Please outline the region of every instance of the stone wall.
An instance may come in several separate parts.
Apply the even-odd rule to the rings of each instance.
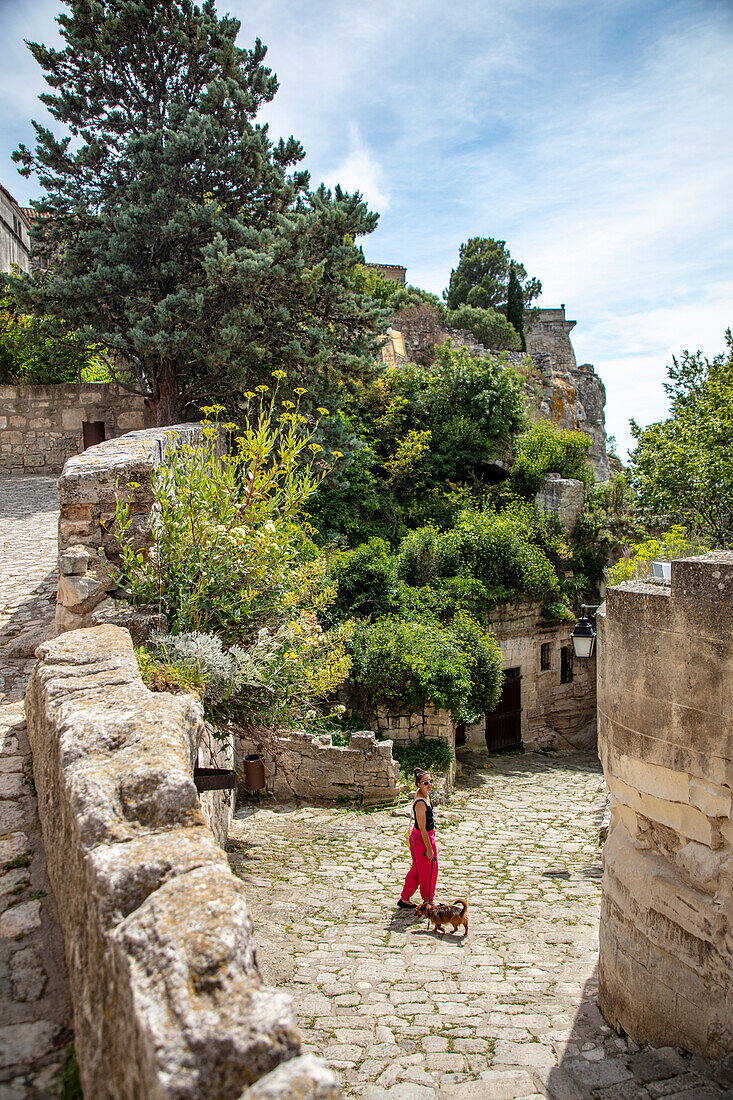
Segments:
[[[243,884],[233,875],[204,818],[192,778],[192,764],[202,732],[202,709],[192,697],[149,693],[142,683],[128,633],[113,626],[75,631],[42,645],[26,696],[28,728],[48,868],[63,931],[74,1010],[75,1048],[85,1096],[100,1100],[237,1100],[240,1096],[282,1098],[304,1095],[340,1096],[335,1080],[323,1064],[300,1058],[281,1068],[279,1064],[298,1055],[300,1042],[289,997],[263,986],[254,956]]]
[[[605,610],[599,616],[598,714],[600,753],[612,799],[610,832],[605,848],[600,943],[600,1000],[605,1017],[640,1043],[675,1045],[715,1060],[733,1052],[733,822],[730,815],[733,778],[733,552],[720,552],[673,562],[671,582],[639,581],[608,589]]]
[[[126,432],[144,428],[150,424],[150,415],[142,397],[125,391],[116,383],[98,384],[65,384],[41,386],[0,385],[0,471],[14,473],[60,473],[67,459],[83,450],[82,423],[86,421],[104,421],[106,439],[117,437]]]
[[[113,621],[127,625],[133,633],[149,629],[151,625],[107,596],[116,589],[115,571],[107,568],[99,553],[100,548],[114,567],[119,558],[119,546],[114,533],[117,497],[129,501],[132,520],[129,537],[137,549],[148,549],[153,541],[152,520],[154,497],[151,481],[152,471],[169,447],[182,443],[193,444],[201,440],[203,429],[198,423],[131,432],[91,448],[67,461],[58,482],[59,507],[59,578],[56,618],[57,632]]]
[[[278,736],[276,741],[270,739],[258,743],[242,738],[235,738],[235,763],[241,788],[245,790],[244,773],[244,755],[257,751],[264,755],[267,793],[278,798],[297,797],[319,801],[355,800],[366,805],[391,800],[396,796],[400,765],[393,761],[391,741],[377,742],[372,731],[352,732],[348,747],[334,746],[330,735],[314,736],[305,732],[293,731]]]
[[[596,738],[596,658],[572,661],[572,680],[562,683],[562,650],[572,650],[570,635],[574,622],[551,623],[542,619],[540,603],[528,601],[516,604],[502,603],[490,611],[491,626],[502,651],[504,669],[519,668],[521,677],[521,735],[524,748],[531,750],[570,751],[595,747]],[[482,751],[486,749],[485,720],[468,729],[467,742]],[[542,669],[542,645],[549,646],[549,667]]]

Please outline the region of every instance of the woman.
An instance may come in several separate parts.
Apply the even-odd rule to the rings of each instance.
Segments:
[[[414,910],[415,906],[410,899],[419,885],[422,901],[432,902],[434,896],[438,870],[437,851],[435,843],[434,818],[431,797],[433,782],[429,772],[416,767],[414,774],[416,787],[413,804],[413,815],[414,823],[409,839],[412,858],[412,865],[406,877],[401,897],[398,902],[398,908]]]

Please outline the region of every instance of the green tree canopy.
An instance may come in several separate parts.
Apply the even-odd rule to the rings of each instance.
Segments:
[[[40,98],[67,133],[60,137],[36,122],[36,151],[21,146],[14,156],[26,176],[35,170],[46,195],[36,206],[35,252],[51,264],[48,278],[7,277],[21,309],[60,317],[132,370],[162,425],[178,419],[185,405],[231,395],[282,368],[321,398],[341,382],[372,370],[375,337],[384,323],[377,303],[352,288],[349,275],[361,258],[353,239],[374,229],[378,215],[369,212],[360,195],[309,189],[309,175],[297,167],[305,153],[295,138],[273,142],[255,117],[277,92],[277,78],[263,65],[266,49],[258,39],[251,50],[236,46],[239,20],[217,16],[213,0],[197,5],[190,0],[64,0],[70,10],[57,18],[66,44],[62,49],[29,44],[51,90]]]
[[[26,315],[19,312],[11,296],[0,287],[0,384],[50,384],[107,381],[110,377],[107,367],[100,357],[101,349],[89,344],[84,333],[75,332],[54,317]]]
[[[481,309],[505,309],[507,305],[510,279],[513,270],[520,285],[525,310],[541,292],[541,283],[536,277],[529,278],[523,265],[512,259],[504,241],[489,238],[475,237],[460,246],[458,267],[451,272],[449,287],[444,296],[449,310],[454,310],[463,304]]]
[[[670,400],[670,417],[643,428],[631,420],[632,433],[638,444],[630,457],[631,481],[642,515],[664,527],[677,523],[716,546],[728,547],[733,537],[733,338],[730,328],[726,334],[727,351],[709,360],[699,351],[693,354],[687,351],[667,369],[670,381],[664,385]]]

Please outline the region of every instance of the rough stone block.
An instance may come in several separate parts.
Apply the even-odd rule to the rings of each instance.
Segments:
[[[59,571],[61,575],[66,576],[75,575],[82,576],[86,574],[90,558],[89,550],[84,545],[78,545],[69,547],[59,555]]]
[[[240,1096],[238,1100],[340,1100],[342,1092],[334,1073],[312,1055],[303,1055],[282,1064],[251,1086]]]

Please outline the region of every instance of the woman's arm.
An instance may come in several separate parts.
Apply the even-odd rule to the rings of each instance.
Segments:
[[[415,803],[415,819],[424,844],[426,857],[431,860],[434,858],[431,840],[425,827],[426,817],[426,806],[424,801],[420,800]]]

